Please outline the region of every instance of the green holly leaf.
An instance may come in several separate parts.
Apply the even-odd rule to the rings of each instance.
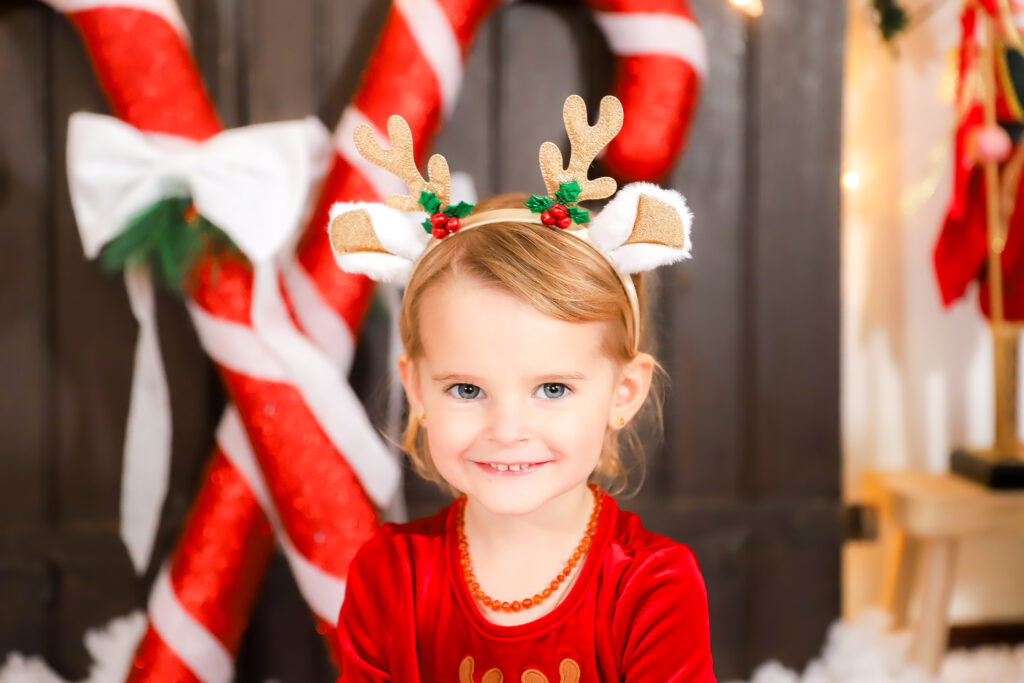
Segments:
[[[532,213],[541,213],[551,207],[554,203],[550,198],[532,195],[529,199],[524,202],[525,206],[530,209]]]
[[[586,210],[576,207],[567,207],[568,214],[574,223],[582,225],[589,222],[589,214]]]
[[[556,198],[560,203],[568,205],[570,203],[576,202],[581,191],[581,189],[577,181],[574,180],[569,182],[561,183],[559,189],[556,193]]]
[[[434,193],[426,191],[422,191],[420,196],[418,202],[428,213],[432,214],[438,212],[441,206],[441,202]]]
[[[460,200],[458,204],[450,206],[444,211],[446,215],[462,218],[470,213],[474,207],[474,205]]]
[[[431,233],[432,235],[432,229],[433,227],[431,223],[429,218],[424,220],[421,224],[424,228],[427,233]]]

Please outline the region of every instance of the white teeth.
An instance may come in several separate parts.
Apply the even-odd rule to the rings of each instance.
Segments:
[[[510,470],[514,472],[524,471],[528,471],[537,466],[531,463],[527,463],[509,464],[510,465],[495,463],[488,463],[491,468],[500,471],[505,471]]]

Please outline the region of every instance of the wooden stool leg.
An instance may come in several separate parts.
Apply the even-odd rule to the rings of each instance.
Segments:
[[[884,606],[893,617],[893,628],[897,629],[905,627],[908,621],[909,604],[913,582],[917,572],[920,541],[898,530],[893,530],[893,537],[886,551],[885,588]]]
[[[921,560],[923,572],[920,619],[914,628],[907,659],[932,674],[937,673],[948,642],[948,610],[953,584],[956,555],[956,542],[952,539],[931,539],[921,542]]]

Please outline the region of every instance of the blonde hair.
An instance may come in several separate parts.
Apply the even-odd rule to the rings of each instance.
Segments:
[[[610,321],[610,333],[605,336],[604,350],[608,356],[624,364],[634,359],[631,305],[617,273],[605,259],[590,246],[573,236],[536,223],[504,222],[479,225],[442,240],[423,256],[405,289],[399,319],[399,331],[405,351],[414,362],[424,354],[420,330],[421,300],[430,287],[459,274],[520,297],[541,313],[568,322]],[[621,430],[606,428],[600,457],[592,478],[616,496],[626,490],[630,473],[620,454],[620,435],[636,458],[641,473],[635,488],[629,495],[635,495],[643,481],[643,460],[637,419]],[[456,496],[460,494],[442,479],[432,460],[417,416],[410,413],[400,446],[409,455],[418,474]],[[661,437],[664,370],[655,360],[655,377],[639,423],[651,412],[657,437]],[[477,203],[473,213],[496,209],[521,207],[529,195],[505,194]],[[645,346],[646,312],[642,273],[632,275],[640,306],[641,349]]]

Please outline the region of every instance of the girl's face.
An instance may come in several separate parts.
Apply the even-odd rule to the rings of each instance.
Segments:
[[[449,277],[425,291],[419,314],[424,355],[414,362],[404,356],[398,362],[413,414],[426,416],[426,435],[434,465],[447,482],[495,514],[522,515],[542,507],[545,503],[584,484],[597,465],[606,428],[618,428],[617,417],[630,418],[643,402],[650,380],[650,368],[638,384],[621,364],[606,356],[601,348],[607,322],[571,323],[546,316],[515,296],[464,277]]]

